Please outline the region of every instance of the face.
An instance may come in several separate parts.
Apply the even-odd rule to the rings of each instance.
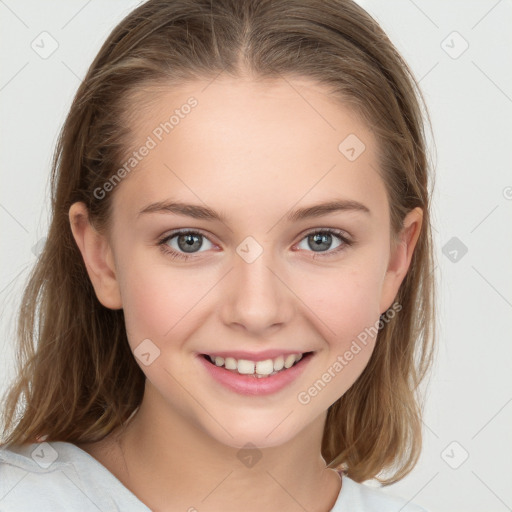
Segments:
[[[250,442],[261,448],[285,443],[322,415],[351,386],[364,369],[375,346],[374,328],[381,313],[391,306],[409,261],[406,250],[396,254],[391,250],[389,206],[384,183],[378,174],[377,141],[363,122],[314,82],[293,80],[264,83],[239,79],[218,78],[205,88],[207,82],[194,82],[158,96],[133,127],[135,151],[145,144],[149,151],[139,151],[138,163],[114,188],[112,220],[107,260],[113,269],[110,285],[91,276],[100,301],[111,307],[114,287],[124,312],[129,343],[152,391],[165,406],[160,413],[177,415],[222,443],[239,448]],[[279,367],[279,354],[306,354],[293,366],[267,378],[238,374],[247,368],[269,373],[269,359]],[[205,354],[220,357],[218,364],[234,359],[238,370],[228,370],[206,360]],[[171,130],[161,126],[177,108],[179,113]],[[192,108],[183,108],[191,96],[197,100]]]

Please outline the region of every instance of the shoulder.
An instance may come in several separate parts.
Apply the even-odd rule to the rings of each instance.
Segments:
[[[341,512],[346,510],[350,510],[354,512],[427,512],[425,509],[404,499],[385,492],[380,488],[371,487],[365,484],[355,482],[345,475],[342,475],[342,485],[340,493],[334,507],[331,512]]]
[[[0,448],[0,491],[2,512],[27,511],[50,512],[78,511],[85,512],[103,510],[127,509],[139,512],[145,512],[150,510],[144,505],[105,468],[91,456],[72,443],[64,442],[42,442]]]
[[[0,495],[3,496],[2,503],[2,510],[10,511],[19,510],[64,510],[64,503],[68,502],[71,506],[79,507],[81,502],[79,494],[80,479],[67,459],[68,453],[67,447],[58,447],[59,443],[33,443],[0,448]]]

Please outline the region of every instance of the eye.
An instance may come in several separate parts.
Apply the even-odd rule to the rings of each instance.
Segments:
[[[167,235],[158,241],[158,245],[164,253],[168,255],[173,259],[179,259],[186,260],[194,257],[193,255],[202,251],[200,249],[208,250],[214,247],[213,243],[204,235],[200,231],[183,229]],[[297,247],[300,249],[315,253],[315,256],[326,257],[337,254],[353,243],[342,230],[331,229],[318,229],[306,234]],[[333,248],[332,243],[336,243]]]
[[[194,254],[200,251],[201,247],[206,250],[213,248],[213,244],[201,232],[190,230],[180,230],[164,237],[158,243],[164,253],[168,254],[174,258],[188,259],[190,257],[186,254]],[[204,248],[204,244],[205,241],[207,242]]]
[[[299,249],[307,250],[311,250],[316,253],[327,253],[319,256],[329,256],[338,253],[353,243],[348,238],[343,231],[335,229],[316,229],[318,230],[308,233],[298,246]],[[332,246],[337,240],[337,245]]]

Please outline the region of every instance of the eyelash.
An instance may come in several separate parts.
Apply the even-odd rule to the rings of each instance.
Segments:
[[[349,240],[345,235],[344,231],[332,228],[327,229],[318,229],[305,233],[300,242],[309,236],[320,234],[329,234],[334,235],[339,238],[342,244],[333,250],[322,252],[308,251],[314,253],[313,259],[320,257],[322,258],[336,255],[340,252],[353,245],[353,241]],[[168,241],[179,235],[189,234],[198,235],[208,239],[202,232],[195,230],[190,230],[185,229],[175,231],[170,234],[163,237],[157,243],[163,253],[174,259],[188,260],[195,257],[193,256],[187,255],[170,248],[167,244]]]

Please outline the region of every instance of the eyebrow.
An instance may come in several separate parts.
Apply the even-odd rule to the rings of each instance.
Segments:
[[[177,201],[159,201],[148,205],[141,209],[137,215],[138,218],[141,214],[158,213],[171,213],[186,216],[197,219],[210,220],[216,220],[226,224],[226,218],[214,210],[205,206],[190,204]],[[287,214],[286,217],[288,221],[292,222],[321,216],[342,211],[353,211],[366,213],[371,215],[370,209],[363,204],[353,200],[338,199],[298,209]]]

